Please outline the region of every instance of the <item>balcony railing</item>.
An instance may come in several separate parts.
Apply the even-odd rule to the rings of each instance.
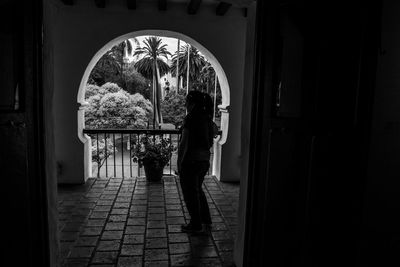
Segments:
[[[92,151],[93,176],[102,177],[139,177],[144,175],[144,170],[142,165],[132,160],[132,147],[139,144],[140,138],[144,136],[156,138],[157,136],[169,139],[172,145],[176,148],[164,169],[164,175],[176,175],[175,171],[177,170],[177,150],[180,137],[180,133],[179,130],[158,129],[84,129],[83,133],[91,137],[92,143]],[[211,149],[210,166],[208,174],[212,173],[213,149]],[[218,135],[221,135],[221,131],[219,131]]]

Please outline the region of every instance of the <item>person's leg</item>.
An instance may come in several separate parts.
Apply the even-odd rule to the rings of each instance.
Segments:
[[[204,224],[209,225],[212,223],[211,218],[210,212],[206,196],[202,188],[202,183],[203,185],[205,175],[206,175],[209,168],[209,162],[203,162],[199,174],[199,181],[198,185],[199,195],[200,213],[201,221]]]
[[[185,203],[191,218],[190,223],[190,227],[187,229],[183,227],[183,230],[192,230],[192,228],[199,231],[202,229],[200,213],[200,209],[198,183],[199,182],[198,175],[199,166],[194,162],[192,163],[183,165],[181,171],[180,182]]]

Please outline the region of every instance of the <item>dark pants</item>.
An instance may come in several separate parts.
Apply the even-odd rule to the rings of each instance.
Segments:
[[[185,203],[191,218],[191,223],[194,225],[199,225],[202,223],[207,224],[211,224],[211,218],[209,209],[206,197],[202,189],[202,184],[205,176],[209,168],[210,163],[207,161],[192,161],[182,164],[181,168],[180,177],[180,182]]]

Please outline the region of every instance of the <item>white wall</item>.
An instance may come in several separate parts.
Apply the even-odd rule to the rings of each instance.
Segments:
[[[222,169],[221,176],[223,180],[240,181],[241,125],[242,113],[242,104],[246,31],[247,20],[242,14],[240,9],[232,9],[223,17],[215,16],[215,6],[202,5],[197,15],[188,15],[186,11],[187,5],[174,5],[168,2],[168,10],[164,12],[158,10],[155,3],[141,3],[136,10],[128,10],[123,3],[113,3],[105,9],[99,9],[95,7],[93,1],[76,1],[75,6],[63,6],[60,1],[53,2],[54,16],[51,20],[53,25],[54,63],[54,103],[56,160],[61,163],[61,171],[58,178],[60,183],[82,183],[84,174],[83,145],[77,135],[77,112],[78,106],[76,102],[77,94],[82,77],[87,66],[97,51],[114,38],[134,31],[150,29],[160,29],[179,32],[192,38],[204,46],[216,57],[226,73],[230,85],[229,130],[228,140],[223,147],[222,156]]]

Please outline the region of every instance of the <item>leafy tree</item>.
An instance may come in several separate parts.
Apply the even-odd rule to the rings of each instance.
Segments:
[[[91,97],[99,94],[101,89],[102,88],[98,86],[93,84],[87,84],[85,90],[85,98],[86,100]]]
[[[107,83],[100,87],[93,85],[88,85],[86,92],[87,102],[89,102],[89,106],[86,111],[85,116],[85,123],[88,128],[96,129],[99,128],[145,128],[149,119],[152,114],[152,107],[150,101],[146,100],[142,95],[138,94],[132,95],[122,89],[115,84],[111,83]]]
[[[208,61],[205,61],[205,65],[202,68],[196,80],[194,82],[193,80],[192,88],[195,90],[206,92],[210,95],[213,91],[214,93],[215,85],[216,74],[214,69]],[[219,87],[219,85],[216,86]]]
[[[120,79],[121,83],[121,87],[126,90],[127,90],[127,78],[128,78],[126,70],[129,63],[128,61],[128,57],[133,56],[133,47],[132,42],[134,42],[137,48],[140,48],[140,44],[137,38],[132,38],[130,39],[124,40],[124,41],[115,46],[111,49],[113,56],[118,63],[121,68]],[[132,76],[131,79],[132,81]]]
[[[139,94],[143,95],[146,99],[150,99],[151,95],[150,96],[151,90],[151,85],[150,81],[141,75],[136,69],[134,65],[134,63],[128,63],[124,71],[126,88],[124,89],[131,94],[139,93]]]
[[[122,69],[114,57],[112,55],[111,50],[104,54],[99,60],[91,72],[89,76],[88,83],[100,86],[107,82],[110,82],[118,84],[122,86],[121,81],[121,77]]]
[[[145,78],[152,79],[152,103],[154,108],[153,119],[153,125],[156,126],[162,122],[162,117],[160,107],[161,89],[159,80],[162,75],[166,74],[169,70],[169,65],[162,58],[168,59],[168,56],[172,54],[167,50],[166,44],[162,44],[162,39],[158,37],[153,36],[145,38],[143,47],[137,47],[133,55],[135,56],[142,57],[134,65],[139,73],[141,73]]]
[[[199,52],[196,48],[190,45],[185,46],[181,47],[180,51],[175,53],[172,59],[173,62],[177,62],[179,56],[179,66],[178,70],[179,72],[179,76],[183,78],[184,84],[187,84],[186,80],[187,80],[188,56],[188,48],[189,50],[189,81],[191,85],[198,80],[200,76],[201,71],[206,64],[206,60]],[[174,78],[176,75],[176,67],[178,66],[174,63],[171,67],[171,73]]]
[[[177,126],[181,124],[186,114],[185,101],[186,91],[184,90],[179,90],[179,94],[175,91],[171,91],[165,95],[164,99],[161,104],[162,114],[163,112],[163,118],[165,123],[171,123]]]
[[[136,43],[136,48],[140,48],[140,44],[136,38],[128,39],[114,46],[103,55],[96,64],[91,73],[88,80],[88,83],[100,86],[108,82],[114,83],[131,93],[139,92],[144,95],[144,91],[149,90],[149,82],[139,73],[135,69],[133,63],[129,63],[127,59],[133,57],[133,43]]]

